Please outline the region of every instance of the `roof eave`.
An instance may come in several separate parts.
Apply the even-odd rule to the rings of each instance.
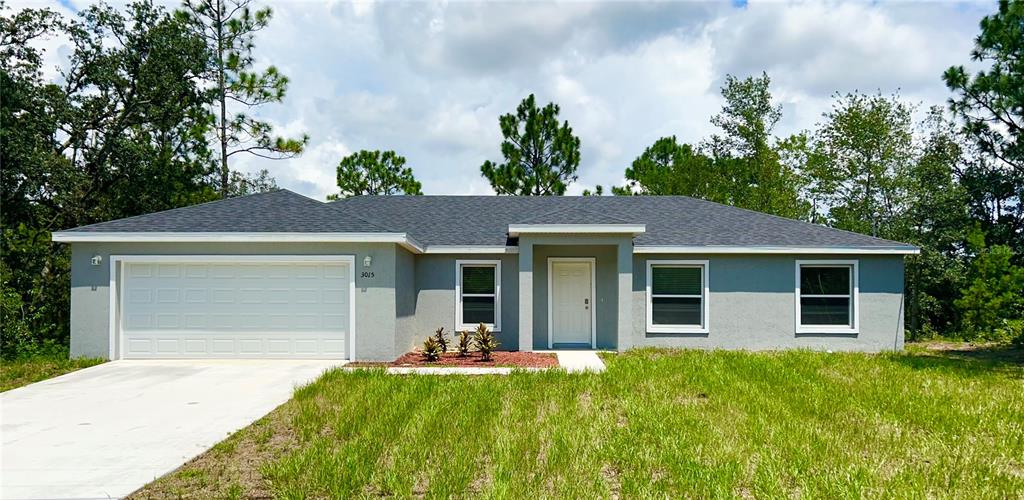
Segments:
[[[508,229],[508,235],[513,238],[523,234],[625,234],[638,235],[646,232],[646,226],[642,224],[509,224]]]
[[[395,243],[415,253],[423,253],[424,247],[405,233],[313,232],[109,232],[87,231],[62,231],[52,233],[52,241],[66,243],[86,242],[93,243],[112,242],[148,242],[219,243],[249,243],[264,242],[268,243],[321,242],[356,243]]]
[[[910,245],[888,246],[766,246],[666,246],[645,245],[641,246],[634,246],[634,253],[643,254],[781,254],[818,254],[867,255],[876,254],[899,255],[916,255],[920,253],[920,249]]]

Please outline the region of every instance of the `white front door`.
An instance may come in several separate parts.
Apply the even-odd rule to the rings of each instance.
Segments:
[[[350,263],[340,261],[250,262],[215,261],[209,262],[163,260],[158,262],[125,262],[122,272],[120,325],[123,338],[122,357],[132,359],[149,358],[345,358],[350,325]]]
[[[593,312],[594,302],[592,294],[593,290],[593,262],[586,260],[552,260],[550,268],[551,278],[550,314],[551,344],[592,344]]]

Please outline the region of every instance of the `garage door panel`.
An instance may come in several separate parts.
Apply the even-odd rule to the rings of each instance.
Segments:
[[[165,263],[153,264],[128,262],[123,276],[122,331],[124,336],[125,356],[134,358],[155,357],[272,357],[337,358],[345,355],[349,325],[349,264],[321,263]]]

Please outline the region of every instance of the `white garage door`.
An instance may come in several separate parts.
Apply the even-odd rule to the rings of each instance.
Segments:
[[[345,358],[350,324],[350,262],[328,261],[269,262],[125,262],[122,269],[121,322],[124,358]]]

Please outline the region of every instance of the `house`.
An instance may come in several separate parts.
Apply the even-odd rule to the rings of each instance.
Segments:
[[[390,360],[412,349],[439,326],[450,332],[488,324],[506,349],[592,348],[621,350],[645,346],[741,349],[899,350],[903,345],[903,256],[919,252],[913,246],[685,197],[360,196],[326,204],[285,190],[279,190],[54,232],[53,239],[72,246],[71,354],[117,358],[281,357]]]

